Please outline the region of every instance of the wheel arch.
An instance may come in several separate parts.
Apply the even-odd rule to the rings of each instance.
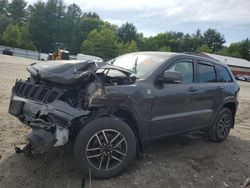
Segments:
[[[139,122],[137,118],[135,117],[134,113],[129,110],[130,109],[124,108],[118,108],[116,112],[112,115],[114,115],[123,121],[125,121],[130,127],[134,133],[137,141],[137,147],[139,152],[143,152],[143,148],[142,144],[141,139],[139,128]]]
[[[127,123],[135,135],[137,144],[137,154],[139,157],[139,154],[143,152],[143,148],[140,134],[139,125],[139,121],[134,114],[134,113],[131,109],[124,106],[122,107],[117,107],[113,108],[107,107],[103,107],[96,110],[85,122],[85,124],[94,119],[104,117],[116,117],[123,121]]]
[[[226,101],[228,102],[224,102],[220,109],[221,110],[223,108],[227,108],[232,112],[233,118],[233,123],[232,128],[234,128],[235,120],[235,116],[237,109],[237,105],[235,101]]]
[[[223,107],[226,108],[230,109],[230,110],[232,113],[234,117],[236,113],[236,103],[234,102],[228,102],[224,104]]]
[[[220,104],[218,108],[215,110],[212,118],[211,125],[212,126],[216,118],[218,113],[224,108],[228,108],[232,113],[233,117],[233,123],[232,128],[234,128],[235,116],[237,109],[237,102],[234,100],[229,100],[227,101],[226,101]]]

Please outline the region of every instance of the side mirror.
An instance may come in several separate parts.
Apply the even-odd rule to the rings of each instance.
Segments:
[[[166,70],[165,72],[164,70],[163,76],[159,77],[158,81],[161,83],[182,83],[182,76],[180,72],[174,71],[170,71]]]

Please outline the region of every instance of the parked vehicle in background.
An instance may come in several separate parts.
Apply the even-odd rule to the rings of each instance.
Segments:
[[[40,53],[40,55],[39,60],[44,61],[50,60],[49,59],[49,54],[45,53]]]
[[[10,48],[5,48],[2,52],[2,54],[9,55],[11,55],[12,57],[13,53],[13,50]]]
[[[250,76],[248,75],[244,75],[242,76],[246,79],[245,80],[249,82],[250,80]]]
[[[66,45],[63,43],[56,42],[54,45],[54,51],[53,53],[49,53],[48,60],[69,60],[69,55],[70,55],[69,51],[66,50]]]
[[[100,57],[88,55],[82,54],[78,53],[80,54],[77,54],[76,59],[79,60],[92,60],[96,62],[103,62],[103,61]]]
[[[69,60],[89,60],[101,63],[102,62],[104,61],[100,58],[96,56],[87,55],[83,54],[78,54],[75,56],[76,55],[71,55],[69,56]],[[51,53],[45,54],[47,53],[40,53],[40,57],[39,60],[43,61],[47,61],[53,59],[53,54]]]
[[[227,65],[215,60],[194,55],[162,52],[139,52],[122,55],[105,63],[99,63],[89,60],[65,61],[55,61],[32,64],[26,69],[30,72],[30,77],[26,80],[17,80],[12,91],[9,113],[15,116],[23,123],[32,128],[32,132],[28,136],[29,143],[23,151],[28,152],[43,152],[50,148],[66,144],[70,138],[74,139],[74,156],[78,166],[86,176],[91,172],[91,177],[98,178],[111,178],[124,172],[135,158],[137,154],[143,151],[143,144],[150,140],[179,133],[192,132],[201,132],[211,140],[215,142],[223,142],[227,137],[231,128],[234,128],[234,120],[238,104],[239,87]]]
[[[237,75],[236,78],[237,80],[246,81],[250,82],[250,76],[248,75]]]
[[[2,52],[6,49],[11,49],[13,57],[14,56],[15,56],[23,58],[38,60],[40,60],[40,53],[38,51],[30,50],[29,50],[18,48],[8,46],[4,46],[0,45],[0,53],[4,53]]]
[[[238,80],[245,81],[246,80],[244,76],[240,75],[237,75],[236,78]]]

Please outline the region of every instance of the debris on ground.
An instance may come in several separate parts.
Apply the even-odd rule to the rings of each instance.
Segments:
[[[242,188],[250,188],[250,178],[248,178],[243,185]]]

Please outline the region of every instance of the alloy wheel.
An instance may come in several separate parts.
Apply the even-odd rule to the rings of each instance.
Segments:
[[[86,154],[88,162],[95,168],[99,170],[104,170],[106,171],[111,170],[115,168],[121,164],[125,158],[127,154],[127,141],[125,137],[119,132],[113,129],[105,129],[98,132],[92,136],[88,142],[86,149]]]
[[[227,136],[228,133],[231,125],[231,119],[229,114],[224,114],[220,119],[218,125],[218,136],[222,138],[225,138],[223,137]]]

